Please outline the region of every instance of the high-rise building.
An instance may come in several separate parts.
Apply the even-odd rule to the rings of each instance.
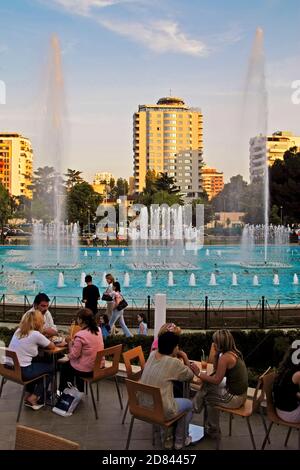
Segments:
[[[202,192],[201,181],[201,171],[203,147],[203,117],[199,108],[189,108],[180,97],[165,97],[158,100],[157,105],[140,105],[138,111],[134,115],[133,122],[134,172],[136,193],[142,191],[144,187],[147,170],[155,170],[156,173],[165,172],[174,177],[177,185],[186,196]]]
[[[267,157],[268,165],[271,167],[276,159],[283,159],[284,153],[292,147],[296,147],[300,151],[300,136],[294,136],[292,132],[288,131],[277,131],[272,134],[267,136],[267,139],[262,135],[254,137],[250,139],[250,181],[252,182],[255,178],[263,176],[265,167],[265,152],[267,152]]]
[[[219,172],[214,168],[210,168],[206,166],[203,166],[202,171],[202,180],[203,190],[205,190],[208,196],[209,201],[210,200],[223,190],[224,186],[224,177],[223,172]]]
[[[0,133],[0,181],[10,193],[12,196],[19,196],[23,195],[29,198],[33,197],[30,188],[32,183],[33,169],[33,153],[31,141],[27,138],[17,133]]]

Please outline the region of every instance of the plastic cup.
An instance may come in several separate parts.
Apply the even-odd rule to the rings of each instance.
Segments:
[[[202,360],[201,363],[201,372],[206,373],[207,373],[207,361]]]

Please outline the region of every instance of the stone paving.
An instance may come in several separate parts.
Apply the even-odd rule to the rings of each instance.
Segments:
[[[19,423],[43,430],[79,442],[81,449],[106,450],[123,450],[125,447],[130,418],[130,414],[127,415],[126,423],[122,425],[122,412],[120,408],[114,383],[108,380],[100,382],[100,400],[98,406],[99,420],[95,419],[90,397],[85,396],[73,416],[65,418],[54,414],[49,407],[36,411],[23,407]],[[8,381],[4,387],[0,403],[0,450],[14,449],[17,410],[21,392],[21,387]],[[220,449],[228,450],[235,450],[252,449],[246,421],[241,418],[234,418],[232,436],[228,437],[228,415],[223,414],[221,418],[222,438]],[[135,450],[152,450],[151,425],[137,420],[134,425],[130,449]],[[283,450],[286,433],[286,428],[274,425],[271,434],[271,445],[267,445],[265,449]],[[260,448],[264,437],[264,430],[259,415],[253,415],[251,420],[257,448]],[[214,450],[215,442],[209,438],[205,438],[196,445],[188,449],[197,451],[204,450]],[[297,433],[293,430],[287,449],[297,449]],[[202,424],[202,416],[195,415],[192,421],[196,424]],[[124,406],[126,402],[126,392],[124,384],[121,384]],[[153,449],[161,449],[158,441]]]

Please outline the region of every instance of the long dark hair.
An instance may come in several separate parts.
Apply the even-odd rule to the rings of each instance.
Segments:
[[[91,310],[87,308],[80,309],[77,315],[77,319],[81,319],[84,324],[86,325],[85,329],[89,330],[92,333],[98,335],[99,331],[96,321],[95,316]]]
[[[294,373],[298,371],[300,371],[300,365],[298,364],[294,364],[292,361],[292,356],[295,351],[295,349],[290,346],[288,350],[286,352],[281,363],[279,365],[276,378],[275,379],[275,385],[281,385],[282,381],[283,383],[286,378],[291,378]]]
[[[117,292],[121,292],[121,287],[119,282],[118,281],[114,281],[116,282],[113,282],[113,286]]]

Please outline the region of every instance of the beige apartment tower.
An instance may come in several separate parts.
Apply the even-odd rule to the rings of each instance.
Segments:
[[[180,188],[183,194],[188,195],[198,194],[202,191],[201,174],[203,146],[203,117],[199,108],[189,108],[180,97],[169,97],[160,98],[156,104],[140,105],[138,111],[134,114],[133,121],[134,178],[134,188],[136,192],[140,192],[144,189],[147,170],[155,170],[156,173],[165,172],[174,177],[176,183]]]
[[[17,133],[0,133],[0,181],[12,196],[24,196],[30,198],[32,197],[32,191],[29,189],[32,183],[33,169],[33,154],[31,141],[27,138]]]
[[[221,172],[217,171],[217,169],[204,166],[202,169],[202,177],[203,189],[207,193],[208,197],[209,201],[210,200],[222,191],[224,187],[224,177],[223,172]]]

